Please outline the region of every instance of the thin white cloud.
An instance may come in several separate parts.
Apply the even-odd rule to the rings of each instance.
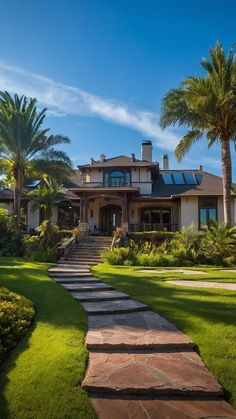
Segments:
[[[5,90],[37,98],[38,102],[47,107],[49,115],[58,116],[73,115],[82,116],[95,116],[114,123],[131,128],[141,133],[148,138],[154,140],[155,145],[164,149],[172,151],[177,145],[179,138],[173,131],[166,129],[164,132],[158,125],[158,115],[154,113],[136,109],[112,99],[108,99],[85,91],[75,87],[59,83],[52,80],[47,77],[37,74],[0,62],[0,90]]]

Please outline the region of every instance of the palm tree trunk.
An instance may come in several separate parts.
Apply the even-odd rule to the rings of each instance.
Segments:
[[[16,229],[19,230],[20,226],[20,215],[21,201],[22,181],[22,177],[20,168],[17,168],[17,169],[15,173],[15,177],[14,196],[14,209],[15,221]]]
[[[231,198],[232,176],[232,168],[231,159],[230,144],[228,140],[221,139],[221,152],[222,164],[223,186],[223,196],[224,218],[224,222],[227,223],[231,224]]]

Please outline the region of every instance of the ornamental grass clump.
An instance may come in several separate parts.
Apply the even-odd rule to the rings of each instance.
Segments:
[[[35,311],[32,302],[28,299],[23,296],[10,291],[4,287],[0,286],[0,363],[5,358],[9,351],[13,349],[26,333],[35,315]]]

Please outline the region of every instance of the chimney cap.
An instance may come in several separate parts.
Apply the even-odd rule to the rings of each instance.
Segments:
[[[102,153],[100,156],[100,162],[104,162],[105,160],[105,154]]]
[[[203,171],[203,165],[199,165],[198,168],[199,171]]]
[[[136,160],[135,155],[134,153],[131,153],[131,161],[135,162],[134,161]]]
[[[152,141],[150,140],[143,140],[142,143],[142,145],[152,145]]]

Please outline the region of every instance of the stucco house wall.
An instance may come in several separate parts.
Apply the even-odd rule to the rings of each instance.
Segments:
[[[152,185],[151,172],[150,168],[146,168],[144,167],[142,168],[132,168],[131,175],[131,182],[133,187],[138,187],[140,190],[140,194],[143,195],[150,195],[152,192]]]
[[[198,197],[181,197],[180,206],[180,228],[189,225],[193,223],[197,230],[198,228],[199,222],[198,201]]]
[[[28,204],[27,212],[28,212],[27,218],[28,230],[29,232],[31,229],[35,229],[39,224],[40,217],[40,213],[39,209],[37,209],[34,211],[32,210],[33,202],[34,201],[29,201]]]
[[[7,202],[1,201],[0,204],[0,208],[1,208],[5,209],[9,211],[13,211],[13,202]]]

